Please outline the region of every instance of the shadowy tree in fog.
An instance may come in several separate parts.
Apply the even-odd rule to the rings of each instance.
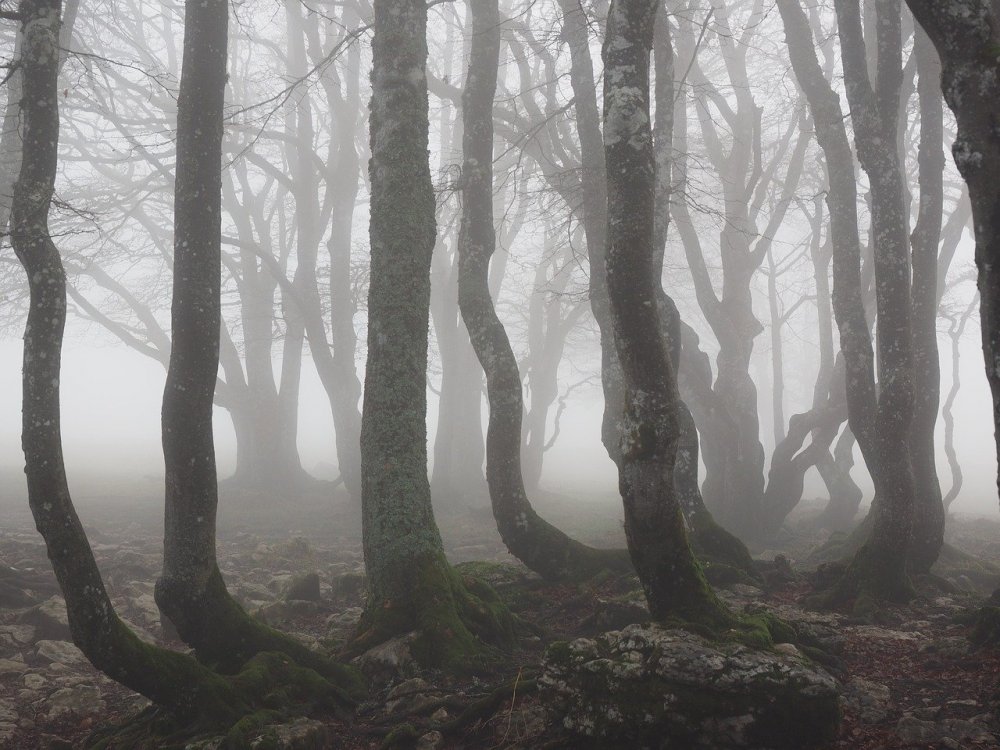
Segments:
[[[426,385],[431,254],[435,243],[435,203],[427,153],[429,124],[426,76],[427,48],[427,8],[423,0],[376,0],[374,11],[370,173],[371,189],[371,270],[369,291],[368,360],[366,369],[361,440],[363,540],[368,586],[366,605],[351,651],[358,651],[415,630],[414,655],[424,664],[460,667],[482,647],[478,639],[495,640],[511,636],[509,615],[489,588],[464,579],[448,565],[433,514],[427,470],[426,427]]]
[[[658,313],[655,270],[654,223],[656,168],[650,119],[649,58],[658,3],[653,0],[612,0],[603,48],[604,71],[604,123],[603,140],[607,170],[608,219],[607,284],[616,351],[621,365],[624,402],[619,460],[619,485],[625,510],[625,530],[630,553],[654,620],[674,615],[715,625],[726,617],[725,610],[707,583],[688,543],[673,476],[678,440],[678,395],[674,372]]]
[[[459,255],[458,299],[463,319],[486,377],[490,409],[486,448],[487,477],[493,510],[502,539],[510,552],[532,570],[549,579],[587,579],[602,569],[629,569],[628,557],[623,550],[597,550],[571,539],[536,514],[528,499],[521,470],[522,384],[517,363],[505,330],[496,313],[489,288],[489,268],[496,244],[493,211],[493,107],[498,73],[501,22],[496,0],[472,0],[471,57],[462,101],[464,162],[461,175],[462,217],[458,251]]]

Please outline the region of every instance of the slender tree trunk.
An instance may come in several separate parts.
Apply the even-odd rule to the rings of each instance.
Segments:
[[[433,515],[427,471],[426,428],[426,390],[431,256],[435,242],[435,201],[428,160],[427,42],[427,7],[423,0],[375,0],[374,21],[371,127],[371,271],[368,303],[369,335],[361,440],[363,540],[368,579],[368,597],[358,634],[350,650],[358,650],[415,630],[414,655],[425,665],[463,666],[480,649],[478,638],[496,639],[510,633],[510,620],[498,613],[499,604],[489,589],[472,593],[445,560],[441,539]],[[477,594],[493,598],[488,607]]]
[[[912,258],[913,367],[915,400],[909,447],[915,482],[914,512],[909,561],[913,572],[927,573],[936,560],[944,541],[945,513],[936,465],[935,430],[940,402],[940,367],[937,341],[938,281],[938,251],[941,239],[944,202],[943,102],[940,87],[940,62],[933,45],[922,30],[916,28],[914,50],[917,60],[920,129],[918,158],[919,178],[919,205],[917,221],[911,236]]]
[[[605,568],[629,569],[629,559],[623,550],[597,550],[578,543],[538,516],[528,500],[521,473],[522,385],[517,363],[505,331],[495,311],[489,288],[489,265],[496,243],[493,216],[493,109],[500,49],[500,19],[496,0],[472,0],[472,53],[463,96],[463,121],[462,220],[459,238],[459,305],[473,345],[487,378],[490,412],[487,440],[487,475],[494,514],[501,536],[511,553],[531,569],[548,579],[583,579]]]
[[[183,721],[209,716],[216,721],[235,718],[248,709],[238,694],[222,679],[190,657],[144,644],[118,617],[109,598],[88,541],[71,499],[62,456],[60,402],[61,351],[66,315],[66,278],[61,259],[48,231],[48,216],[56,175],[59,129],[58,102],[58,46],[61,3],[57,0],[22,0],[19,6],[23,37],[19,46],[23,95],[20,111],[22,140],[17,180],[13,187],[10,220],[13,247],[27,274],[30,302],[24,343],[22,435],[30,507],[66,601],[68,618],[73,641],[97,669],[169,710]]]
[[[952,478],[951,486],[942,501],[946,513],[961,491],[964,481],[963,473],[954,446],[954,426],[953,406],[961,387],[960,370],[960,346],[965,327],[978,302],[976,295],[957,320],[952,317],[949,333],[951,339],[952,369],[952,382],[942,410],[945,430],[945,450]]]
[[[608,228],[607,279],[615,341],[625,385],[625,408],[619,467],[619,482],[625,510],[625,529],[631,555],[654,619],[662,620],[672,615],[713,623],[725,619],[725,611],[707,583],[689,547],[673,477],[678,437],[678,397],[673,368],[657,310],[654,237],[655,165],[650,118],[649,62],[657,4],[651,0],[612,0],[604,46],[604,139],[608,184]]]
[[[347,671],[297,641],[252,619],[230,596],[217,565],[215,541],[218,494],[212,419],[212,410],[219,362],[221,311],[221,184],[223,117],[229,4],[224,0],[198,0],[187,4],[185,16],[184,55],[178,102],[177,158],[175,193],[174,281],[171,315],[172,344],[162,409],[162,437],[166,476],[164,564],[154,592],[157,604],[200,659],[225,671],[236,671],[249,659],[261,651],[278,651],[336,681],[349,685],[355,678]]]
[[[838,601],[864,593],[880,599],[906,599],[912,594],[906,567],[915,487],[906,439],[913,407],[912,332],[910,322],[909,257],[903,201],[903,185],[897,149],[884,147],[897,138],[900,61],[899,11],[891,3],[878,6],[878,78],[873,88],[865,68],[867,57],[857,3],[850,0],[837,1],[838,26],[860,160],[871,181],[874,243],[879,357],[879,390],[876,396],[873,350],[863,303],[853,155],[848,142],[839,100],[818,65],[807,18],[797,0],[778,0],[778,7],[784,22],[793,69],[807,97],[816,127],[816,134],[826,158],[830,187],[828,194],[833,245],[833,303],[846,369],[846,388],[849,423],[859,443],[876,487],[877,505],[871,535],[855,557],[832,597]]]

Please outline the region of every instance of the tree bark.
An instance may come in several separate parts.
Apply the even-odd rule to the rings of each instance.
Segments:
[[[625,511],[625,529],[631,555],[654,619],[661,620],[673,615],[709,623],[725,620],[725,609],[715,597],[689,547],[673,478],[678,438],[678,397],[674,372],[657,309],[656,278],[654,274],[654,211],[656,171],[650,120],[649,62],[657,4],[652,0],[612,0],[604,46],[604,143],[608,185],[608,228],[607,281],[615,344],[623,375],[625,403],[619,465],[619,484]]]
[[[57,0],[22,0],[19,6],[22,28],[20,55],[23,96],[20,103],[22,143],[18,178],[13,186],[10,221],[13,247],[27,274],[30,303],[24,339],[22,435],[30,507],[66,601],[68,618],[73,641],[98,670],[174,713],[182,722],[202,717],[233,720],[248,708],[230,684],[190,657],[144,644],[118,617],[108,595],[83,528],[71,500],[62,453],[60,414],[61,353],[66,314],[66,278],[61,259],[48,231],[48,217],[56,174],[59,135],[58,52],[61,1]]]
[[[1000,136],[997,131],[997,102],[1000,97],[1000,65],[995,54],[1000,41],[1000,15],[995,4],[986,0],[953,0],[949,2],[931,2],[927,0],[907,0],[907,4],[936,47],[942,64],[942,89],[945,100],[955,115],[959,129],[951,151],[956,164],[969,189],[974,223],[982,337],[987,379],[991,387],[998,459],[1000,456],[1000,262],[1000,188],[996,176],[1000,171]]]
[[[435,201],[428,160],[427,42],[427,7],[423,0],[376,0],[374,7],[370,182],[371,186],[371,271],[368,303],[369,329],[361,439],[363,542],[368,578],[368,597],[358,633],[349,650],[358,651],[392,637],[415,631],[414,656],[425,665],[465,667],[480,648],[480,638],[494,640],[510,634],[510,619],[489,589],[472,593],[445,560],[440,534],[433,516],[427,470],[426,427],[426,390],[431,256],[435,242]]]
[[[879,6],[877,92],[871,85],[865,65],[867,57],[857,2],[837,0],[837,12],[845,71],[860,160],[871,180],[878,321],[880,388],[876,396],[873,349],[863,303],[853,155],[846,134],[839,99],[824,76],[817,60],[808,21],[797,0],[778,0],[793,68],[810,104],[818,141],[825,154],[830,185],[827,200],[830,211],[833,248],[833,304],[845,363],[848,418],[875,483],[880,509],[876,514],[871,536],[855,557],[833,595],[833,600],[843,600],[864,593],[880,599],[906,599],[912,594],[906,567],[914,487],[906,440],[913,402],[912,361],[912,330],[910,324],[909,263],[898,151],[884,145],[896,142],[900,68],[899,12],[890,5]]]

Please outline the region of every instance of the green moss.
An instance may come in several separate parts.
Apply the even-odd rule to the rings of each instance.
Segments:
[[[440,553],[435,553],[415,571],[413,589],[402,606],[389,602],[369,605],[361,619],[358,634],[344,652],[349,655],[356,654],[394,637],[416,631],[416,637],[410,648],[412,656],[422,666],[460,672],[473,672],[488,666],[495,660],[494,648],[508,645],[514,642],[514,620],[507,607],[491,587],[474,576],[460,574],[448,564]]]
[[[419,731],[410,723],[404,723],[392,729],[379,746],[379,750],[404,750],[413,747],[421,735]]]

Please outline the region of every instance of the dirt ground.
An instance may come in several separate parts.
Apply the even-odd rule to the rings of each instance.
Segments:
[[[951,564],[942,580],[929,582],[910,606],[884,611],[873,621],[826,613],[804,613],[799,602],[812,586],[802,572],[766,590],[738,584],[722,593],[735,609],[770,609],[791,619],[808,617],[836,629],[842,637],[829,667],[844,687],[844,716],[837,748],[1000,748],[1000,654],[971,648],[963,618],[1000,580],[988,563],[1000,564],[1000,522],[957,517],[949,524],[949,542],[988,565]],[[575,747],[559,731],[559,718],[546,715],[531,687],[546,643],[594,634],[642,617],[635,604],[634,579],[604,579],[578,586],[546,586],[505,553],[486,506],[459,501],[439,514],[449,557],[453,562],[486,561],[505,565],[474,567],[491,581],[523,623],[521,647],[492,672],[460,680],[434,673],[412,673],[402,689],[377,688],[349,725],[324,716],[331,748],[379,748],[393,729],[407,723],[421,749]],[[44,549],[25,506],[8,496],[0,508],[0,748],[76,748],[98,727],[125,721],[147,703],[96,672],[70,643]],[[227,489],[220,510],[218,557],[229,587],[248,609],[309,642],[330,648],[347,638],[361,611],[363,565],[358,514],[344,498],[322,488],[292,504]],[[142,637],[179,648],[162,630],[152,593],[160,562],[162,521],[155,485],[138,484],[102,498],[84,492],[77,503],[117,610]],[[547,498],[539,509],[586,543],[609,546],[624,543],[616,506],[596,499]],[[808,552],[824,540],[803,521],[773,549],[760,551],[763,557],[785,554],[797,572],[809,569]],[[319,575],[319,598],[288,601],[285,596],[289,586],[311,572]]]

